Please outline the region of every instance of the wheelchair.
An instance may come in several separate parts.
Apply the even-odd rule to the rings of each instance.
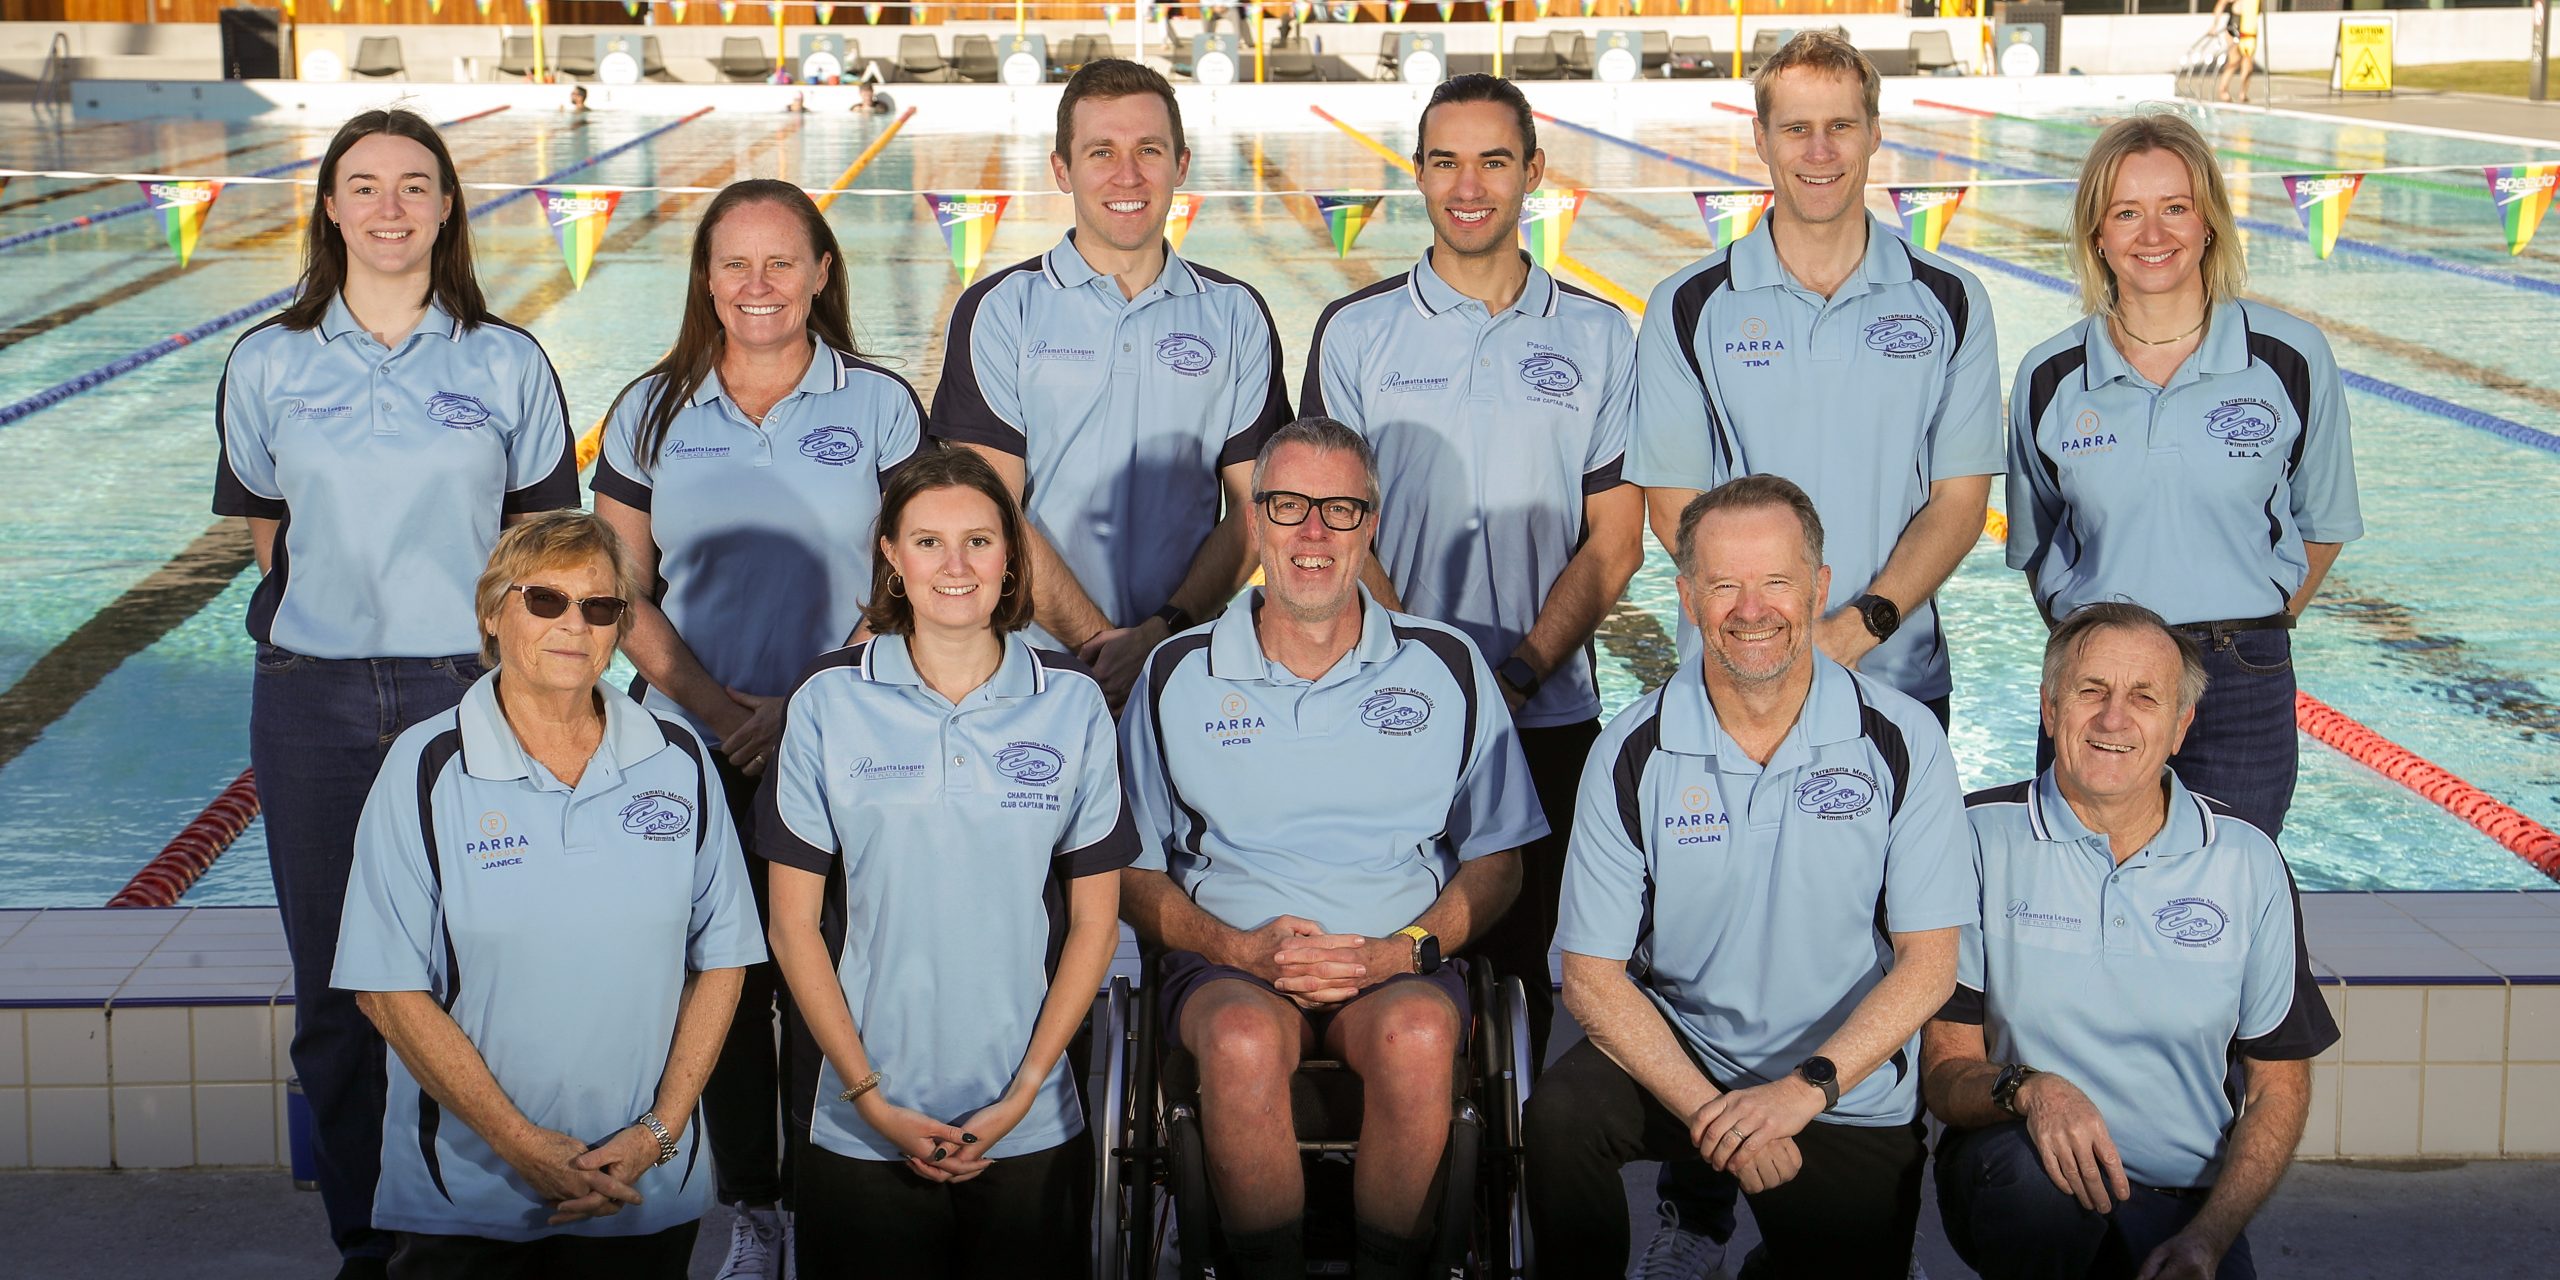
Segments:
[[[1097,1280],[1156,1280],[1170,1262],[1183,1280],[1213,1278],[1221,1241],[1199,1121],[1195,1071],[1185,1051],[1164,1041],[1151,955],[1147,982],[1133,989],[1128,977],[1114,977],[1091,1021],[1089,1053],[1099,1085],[1088,1093],[1088,1118],[1096,1159],[1092,1275]],[[1470,962],[1469,984],[1474,1016],[1456,1072],[1451,1128],[1443,1159],[1430,1275],[1455,1280],[1517,1280],[1533,1266],[1522,1183],[1523,1108],[1534,1073],[1524,989],[1517,978],[1498,979],[1489,963]],[[1290,1088],[1299,1149],[1307,1174],[1307,1254],[1311,1273],[1347,1273],[1352,1239],[1349,1166],[1360,1122],[1361,1082],[1341,1061],[1303,1060]]]

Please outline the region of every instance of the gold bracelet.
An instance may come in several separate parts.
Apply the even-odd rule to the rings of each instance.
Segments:
[[[880,1071],[874,1070],[838,1095],[841,1102],[851,1103],[867,1092],[876,1088],[884,1082],[885,1077]]]

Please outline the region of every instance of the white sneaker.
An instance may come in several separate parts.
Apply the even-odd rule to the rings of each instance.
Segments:
[[[1628,1270],[1628,1280],[1724,1280],[1726,1245],[1703,1234],[1683,1229],[1671,1204],[1665,1202],[1658,1206],[1660,1227]]]
[[[783,1260],[788,1254],[785,1217],[776,1206],[749,1207],[740,1205],[733,1220],[731,1240],[725,1261],[715,1275],[715,1280],[781,1280]]]

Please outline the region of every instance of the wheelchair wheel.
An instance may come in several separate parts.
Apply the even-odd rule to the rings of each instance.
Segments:
[[[1129,1076],[1133,1048],[1129,1032],[1131,1007],[1130,988],[1126,978],[1113,978],[1092,1020],[1091,1056],[1102,1077],[1088,1104],[1088,1129],[1095,1155],[1094,1205],[1090,1236],[1093,1255],[1090,1275],[1105,1280],[1121,1275],[1129,1243],[1127,1228],[1131,1198],[1124,1183],[1124,1152],[1130,1144],[1127,1123],[1131,1099]]]

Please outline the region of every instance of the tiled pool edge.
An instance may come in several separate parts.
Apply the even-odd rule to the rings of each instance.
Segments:
[[[274,908],[183,908],[0,910],[0,1169],[282,1167],[290,1149],[284,1128],[293,996]],[[2307,939],[2320,989],[2344,1033],[2341,1042],[2312,1063],[2313,1109],[2298,1153],[2305,1159],[2560,1156],[2560,891],[2312,893],[2304,895]]]

